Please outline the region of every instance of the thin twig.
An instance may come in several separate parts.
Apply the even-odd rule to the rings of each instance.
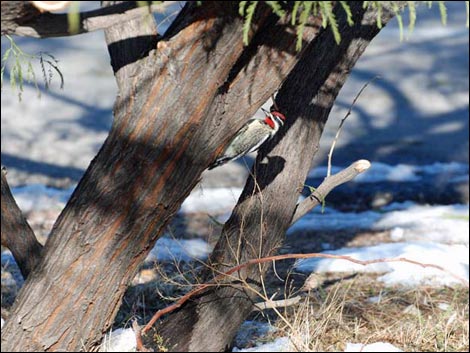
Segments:
[[[331,145],[330,150],[328,154],[328,164],[327,173],[326,177],[329,177],[331,174],[332,162],[332,157],[336,143],[338,139],[342,129],[342,127],[346,119],[351,115],[352,109],[355,104],[360,96],[367,86],[380,77],[381,76],[375,76],[364,85],[359,91],[355,97],[346,114],[343,118],[340,123],[334,139]]]
[[[152,350],[150,350],[144,346],[142,339],[141,328],[137,321],[138,320],[133,320],[132,325],[132,327],[135,333],[136,339],[136,350],[140,352],[149,352]]]
[[[180,307],[192,297],[210,287],[218,285],[217,282],[224,278],[249,266],[268,262],[289,259],[325,258],[346,260],[364,266],[377,263],[400,262],[405,262],[417,265],[426,268],[434,268],[446,273],[462,282],[465,286],[469,287],[469,281],[447,270],[440,266],[433,264],[427,264],[405,258],[385,258],[369,260],[359,260],[349,256],[319,253],[309,253],[307,254],[286,254],[254,259],[248,261],[242,264],[233,267],[227,271],[218,275],[209,282],[200,285],[180,298],[177,302],[163,309],[159,310],[142,330],[143,335],[144,334],[151,329],[158,319],[164,315],[173,311]]]

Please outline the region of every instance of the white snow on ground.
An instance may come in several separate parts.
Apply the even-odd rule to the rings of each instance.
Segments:
[[[242,188],[229,187],[231,188],[218,188],[206,189],[196,188],[183,203],[179,212],[186,213],[207,212],[209,213],[230,210],[236,205],[238,199],[242,192]]]
[[[469,276],[469,259],[468,246],[462,245],[448,245],[429,242],[430,243],[391,243],[359,248],[345,248],[333,251],[328,251],[323,253],[338,255],[346,255],[358,260],[370,260],[384,258],[405,258],[423,263],[438,265],[455,275],[468,280]],[[364,272],[387,273],[378,279],[389,285],[400,284],[409,286],[421,284],[438,285],[450,285],[461,282],[450,274],[434,268],[423,268],[414,264],[403,262],[378,263],[365,266],[341,259],[307,259],[298,261],[296,269],[303,272]]]
[[[347,343],[346,347],[344,351],[345,352],[401,352],[403,351],[389,343],[380,342],[376,342],[376,343],[369,344],[355,343]]]
[[[256,347],[240,349],[234,346],[233,352],[287,352],[292,351],[292,349],[289,338],[285,337],[281,337],[276,339],[272,342],[267,343],[256,346]]]
[[[443,163],[437,162],[430,165],[426,165],[420,166],[405,164],[390,165],[378,162],[372,162],[370,169],[366,172],[356,177],[353,182],[359,183],[394,182],[404,182],[417,181],[421,180],[423,176],[442,174],[446,175],[451,174],[455,180],[459,181],[463,177],[468,176],[469,170],[469,166],[466,164],[454,162],[448,163]],[[310,172],[308,176],[310,178],[325,178],[327,171],[327,167],[317,167]],[[332,173],[335,174],[346,167],[332,166]]]
[[[123,329],[119,328],[104,337],[100,351],[103,352],[136,352],[136,338],[135,333],[132,328]]]
[[[373,225],[373,229],[392,229],[392,239],[395,241],[431,241],[450,244],[469,244],[469,205],[433,206],[425,206],[415,205],[404,210],[387,212]]]
[[[402,257],[424,263],[431,263],[442,267],[453,274],[468,280],[469,276],[469,255],[468,251],[469,241],[469,210],[468,205],[432,206],[422,206],[408,202],[401,204],[393,204],[386,207],[381,212],[369,211],[358,213],[345,213],[327,209],[324,214],[312,212],[290,228],[288,234],[295,237],[295,232],[308,230],[321,231],[327,230],[352,229],[391,230],[391,239],[400,243],[381,244],[369,247],[357,248],[346,248],[324,252],[329,254],[346,255],[359,260],[369,260],[381,258],[395,258]],[[385,273],[380,279],[387,284],[398,284],[413,285],[421,283],[450,285],[459,281],[455,278],[439,270],[432,268],[424,268],[408,263],[382,263],[365,266],[360,265],[344,260],[322,259],[307,259],[298,262],[297,269],[304,272],[354,272],[361,271]]]
[[[205,241],[201,239],[174,239],[166,237],[161,237],[158,241],[145,260],[146,262],[167,261],[176,262],[185,261],[185,262],[197,260],[205,260],[212,251],[212,247]]]
[[[11,191],[19,207],[23,213],[27,213],[31,211],[38,211],[47,210],[62,209],[73,192],[74,188],[65,189],[65,190],[53,188],[40,184],[33,184],[24,186],[11,188]]]

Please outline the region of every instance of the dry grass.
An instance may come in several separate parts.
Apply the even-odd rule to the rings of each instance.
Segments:
[[[469,298],[468,288],[459,287],[451,288],[439,288],[423,287],[417,288],[385,287],[372,275],[362,274],[353,278],[339,281],[329,287],[311,291],[302,303],[285,311],[285,317],[291,324],[286,325],[284,320],[277,320],[278,331],[276,335],[289,336],[296,351],[343,351],[347,342],[360,343],[388,342],[405,351],[469,351]],[[375,298],[375,302],[370,298]]]

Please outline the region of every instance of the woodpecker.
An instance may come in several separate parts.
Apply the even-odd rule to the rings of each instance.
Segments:
[[[209,170],[241,157],[247,154],[255,151],[265,142],[273,137],[283,125],[286,117],[281,113],[275,110],[267,111],[262,108],[265,115],[264,119],[255,118],[248,121],[234,136],[231,141],[223,152],[208,168]]]

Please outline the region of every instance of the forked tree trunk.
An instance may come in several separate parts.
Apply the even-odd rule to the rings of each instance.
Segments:
[[[232,135],[280,85],[299,58],[295,50],[295,33],[264,6],[259,6],[252,30],[253,41],[245,49],[242,42],[242,21],[238,15],[238,3],[204,2],[199,8],[193,3],[187,4],[167,33],[156,45],[155,26],[151,17],[127,22],[106,30],[106,37],[119,89],[114,111],[115,118],[109,136],[93,161],[55,224],[44,248],[41,262],[28,278],[12,309],[12,314],[2,331],[2,351],[94,351],[112,323],[126,289],[138,268],[188,194],[197,183],[201,174]],[[319,31],[313,21],[304,31],[304,48]]]
[[[343,12],[336,13],[342,38],[340,45],[336,45],[331,31],[325,31],[311,43],[283,85],[277,97],[277,104],[287,118],[286,132],[261,149],[254,167],[236,207],[223,229],[222,234],[211,257],[212,272],[206,273],[206,280],[250,259],[272,255],[282,243],[295,211],[299,188],[303,186],[313,158],[318,148],[323,128],[336,97],[354,65],[371,41],[380,30],[377,26],[377,12],[373,10],[364,11],[360,2],[350,2],[356,25],[349,27]],[[253,290],[262,293],[261,278],[269,266],[254,267],[241,269],[235,277],[222,281],[220,286],[209,290],[188,302],[149,332],[145,339],[148,346],[157,347],[152,341],[156,334],[165,341],[165,348],[171,351],[223,351],[231,341],[242,323],[253,309],[253,302],[260,300]],[[393,12],[385,6],[380,17],[384,26],[393,16]]]

